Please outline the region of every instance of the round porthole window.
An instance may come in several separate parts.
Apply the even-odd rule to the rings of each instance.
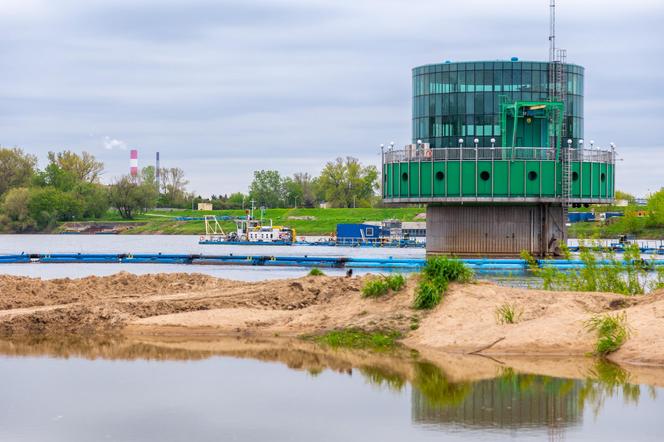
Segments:
[[[437,171],[435,175],[437,180],[441,181],[443,180],[445,176],[443,172],[441,171]]]
[[[572,172],[572,180],[574,181],[578,181],[579,177],[578,173],[576,172]]]
[[[536,180],[538,176],[537,172],[533,171],[530,171],[528,174],[528,179],[532,181]]]
[[[408,173],[404,172],[402,174],[402,179],[403,181],[407,181],[408,179]]]
[[[606,179],[606,177],[605,173],[601,173],[600,178],[600,179],[603,183]]]
[[[487,171],[482,171],[480,174],[480,178],[484,181],[485,181],[489,180],[490,176],[490,173]]]

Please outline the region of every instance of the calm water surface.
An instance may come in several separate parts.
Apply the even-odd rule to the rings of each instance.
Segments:
[[[318,256],[392,257],[407,258],[424,258],[424,249],[396,249],[305,246],[262,246],[198,245],[198,236],[182,235],[0,235],[0,254],[31,253],[153,253],[196,254],[276,255],[283,256],[305,255]],[[237,266],[146,264],[34,264],[1,264],[0,273],[44,278],[81,277],[93,275],[102,276],[114,274],[123,271],[139,274],[166,272],[176,272],[203,273],[222,278],[241,280],[262,280],[299,277],[308,274],[309,268],[280,268]],[[345,275],[345,269],[325,269],[328,275]],[[369,271],[357,270],[355,274],[363,274]]]
[[[188,348],[175,344],[123,344],[105,343],[103,347],[70,352],[67,344],[56,344],[49,347],[0,342],[0,441],[214,441],[225,440],[250,441],[324,441],[505,440],[517,437],[535,440],[661,440],[664,433],[664,389],[629,383],[629,374],[615,365],[597,366],[588,379],[566,379],[523,373],[500,366],[492,376],[481,375],[476,380],[454,381],[442,367],[418,358],[359,356],[345,352],[325,351],[300,345],[270,347],[253,343],[220,344],[223,351],[210,351],[210,344],[192,343]],[[471,362],[468,367],[470,373],[478,371]]]

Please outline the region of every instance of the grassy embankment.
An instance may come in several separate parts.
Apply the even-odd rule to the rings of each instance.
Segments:
[[[330,235],[335,232],[337,223],[360,223],[366,221],[380,221],[386,219],[398,219],[404,221],[415,221],[415,216],[426,211],[424,208],[366,208],[344,209],[312,209],[300,208],[298,209],[270,209],[266,211],[265,217],[272,220],[275,225],[284,225],[296,229],[297,235]],[[146,223],[125,232],[129,234],[147,234],[151,233],[168,234],[189,234],[200,235],[205,233],[204,221],[175,221],[173,217],[202,217],[206,215],[229,216],[244,216],[244,211],[238,210],[204,211],[176,210],[172,211],[153,211],[139,215],[128,222],[139,222]],[[109,211],[107,216],[99,220],[89,220],[96,222],[125,222],[114,212]],[[233,221],[219,221],[225,232],[235,228]],[[292,219],[292,217],[313,217],[310,219]]]

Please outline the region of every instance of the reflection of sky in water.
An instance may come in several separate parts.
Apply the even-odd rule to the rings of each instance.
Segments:
[[[222,357],[191,361],[143,361],[61,359],[26,357],[0,357],[0,440],[23,441],[51,440],[55,441],[128,440],[176,441],[239,440],[484,440],[507,439],[517,435],[533,438],[619,440],[658,440],[664,431],[664,391],[658,390],[654,399],[648,387],[641,387],[637,400],[624,400],[621,385],[608,392],[606,384],[507,373],[499,379],[467,383],[450,383],[439,369],[429,363],[414,363],[412,385],[398,381],[393,374],[367,368],[353,371],[351,375],[325,370],[315,376],[304,371],[291,370],[281,363]]]

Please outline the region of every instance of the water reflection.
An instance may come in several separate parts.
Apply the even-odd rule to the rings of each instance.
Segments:
[[[12,359],[37,356],[64,359],[73,358],[80,359],[172,361],[196,361],[220,356],[282,363],[293,369],[309,373],[302,378],[314,379],[316,383],[329,382],[329,378],[320,375],[329,370],[348,376],[360,375],[365,383],[380,391],[388,391],[410,400],[410,421],[415,427],[446,431],[485,431],[526,429],[557,438],[573,429],[577,430],[588,423],[584,421],[585,409],[596,417],[603,414],[608,404],[623,403],[635,408],[640,404],[643,389],[648,389],[648,399],[658,400],[656,388],[640,386],[634,374],[610,362],[588,359],[573,361],[579,376],[549,376],[524,372],[503,363],[488,361],[484,358],[454,355],[432,362],[409,350],[399,349],[391,354],[327,349],[308,341],[287,339],[214,339],[127,337],[110,336],[92,339],[77,337],[0,340],[0,355]],[[664,372],[649,371],[649,378],[662,385]],[[546,367],[557,367],[561,373],[568,373],[562,361]],[[259,369],[268,378],[272,365],[265,365]],[[247,391],[251,392],[253,387],[247,384]]]

